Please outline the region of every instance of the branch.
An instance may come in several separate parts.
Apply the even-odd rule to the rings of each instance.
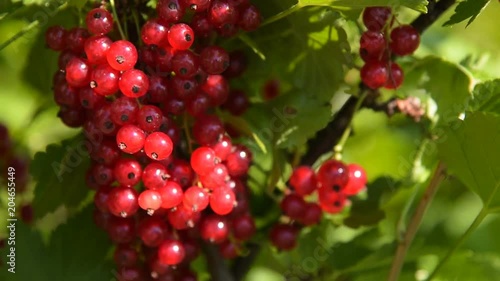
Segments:
[[[331,150],[337,143],[340,139],[343,133],[350,124],[354,115],[354,110],[358,97],[351,96],[342,107],[336,115],[333,120],[328,123],[326,127],[318,132],[315,138],[308,140],[309,151],[301,158],[301,165],[311,165],[323,154]],[[435,0],[429,0],[428,14],[422,14],[413,21],[411,25],[421,33],[422,33],[446,11],[450,7],[457,1],[455,0],[442,0],[438,2]],[[390,103],[384,104],[377,104],[378,92],[369,89],[361,84],[359,90],[360,92],[359,97],[363,91],[371,91],[363,103],[363,107],[370,108],[380,111],[384,111],[390,116],[397,112],[401,112],[406,113],[398,106]],[[416,109],[411,112],[405,112],[417,120],[421,115],[421,110]],[[409,109],[409,107],[404,108]]]
[[[249,253],[245,256],[237,258],[234,263],[231,271],[232,271],[235,281],[238,281],[243,280],[246,275],[251,268],[254,262],[260,251],[260,244],[248,243],[247,247],[249,251]]]
[[[214,245],[206,243],[203,243],[202,246],[203,251],[206,256],[206,258],[208,265],[208,270],[211,276],[211,280],[218,281],[218,280],[231,281],[236,281],[229,269],[224,258],[221,255]]]
[[[445,177],[445,165],[441,162],[439,162],[435,170],[434,174],[425,191],[410,222],[403,238],[399,243],[396,252],[387,281],[397,281],[399,277],[405,258],[407,252],[413,240],[420,225],[424,215],[427,209],[435,195],[440,184]]]

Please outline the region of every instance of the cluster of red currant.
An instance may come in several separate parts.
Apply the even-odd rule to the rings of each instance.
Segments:
[[[364,24],[368,30],[363,33],[360,39],[360,55],[365,63],[361,70],[361,78],[364,84],[370,88],[375,89],[382,87],[389,89],[396,89],[401,85],[404,79],[403,71],[399,65],[391,60],[393,55],[404,56],[412,54],[418,47],[420,43],[420,36],[417,30],[409,25],[401,25],[391,30],[394,19],[390,8],[386,7],[369,7],[364,10],[362,18]]]
[[[71,127],[83,127],[84,134],[92,145],[88,149],[92,162],[87,175],[87,186],[96,190],[94,201],[96,207],[94,218],[96,224],[106,230],[111,240],[117,244],[114,256],[120,281],[141,280],[197,280],[194,274],[188,266],[200,253],[200,240],[219,245],[221,254],[227,258],[234,258],[242,252],[245,242],[255,233],[255,224],[248,207],[248,191],[245,182],[252,156],[247,147],[233,143],[221,120],[213,113],[218,106],[235,115],[241,115],[250,104],[243,90],[230,90],[228,79],[240,76],[246,68],[246,59],[243,53],[237,51],[229,53],[220,46],[210,45],[216,35],[233,36],[238,30],[251,31],[260,26],[261,18],[258,9],[247,0],[159,0],[156,9],[159,18],[147,20],[142,27],[140,36],[143,44],[138,50],[132,42],[125,40],[112,41],[114,19],[104,6],[93,9],[86,15],[86,28],[65,29],[59,26],[50,27],[46,33],[46,43],[52,50],[60,51],[59,70],[54,77],[54,98],[60,109],[59,116],[65,124]]]
[[[289,180],[290,189],[282,200],[280,206],[283,213],[292,223],[287,224],[283,223],[275,225],[271,231],[270,238],[272,243],[280,250],[292,250],[297,244],[297,237],[299,232],[300,226],[309,226],[314,225],[320,222],[323,212],[334,214],[342,211],[346,205],[349,196],[353,196],[357,194],[365,188],[367,180],[365,171],[362,167],[356,164],[351,164],[347,165],[341,161],[333,160],[326,160],[320,167],[316,174],[312,167],[304,166],[299,166],[293,172]]]

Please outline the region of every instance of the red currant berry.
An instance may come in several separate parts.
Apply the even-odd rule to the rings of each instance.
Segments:
[[[165,209],[170,209],[175,207],[182,203],[183,199],[184,196],[183,191],[180,185],[173,181],[168,181],[165,185],[157,189],[157,190],[160,194],[161,198],[161,203],[162,201],[161,207]]]
[[[262,20],[262,17],[260,12],[256,6],[252,5],[248,5],[241,10],[241,14],[238,21],[238,26],[242,29],[247,32],[256,30],[260,25]]]
[[[172,58],[172,69],[177,76],[184,78],[188,78],[193,77],[198,69],[199,65],[199,60],[198,56],[189,50],[180,50],[176,52]]]
[[[219,188],[222,186],[224,186],[229,178],[228,172],[226,166],[222,164],[217,164],[212,171],[207,174],[199,176],[200,180],[205,188],[208,188],[212,190]]]
[[[391,14],[391,9],[388,7],[367,7],[363,12],[363,17],[362,15],[364,25],[370,30],[373,31],[381,31],[386,25],[388,19],[390,18]]]
[[[420,36],[417,30],[410,25],[403,25],[393,29],[391,33],[391,40],[390,47],[393,53],[400,56],[410,55],[417,49],[420,43]]]
[[[379,61],[383,60],[383,58],[386,48],[386,41],[384,36],[381,32],[371,31],[367,31],[362,34],[360,41],[360,52],[361,58],[365,61]]]
[[[370,62],[365,62],[365,64],[361,69],[360,75],[362,80],[365,85],[372,89],[376,89],[384,86],[387,82],[389,74],[388,72],[387,66],[384,62],[376,61]]]
[[[73,87],[83,87],[89,84],[90,78],[90,67],[87,61],[83,59],[77,57],[73,57],[66,66],[66,80],[69,85]]]
[[[158,248],[158,257],[161,263],[168,265],[176,265],[182,262],[185,256],[185,252],[183,244],[177,240],[173,240],[169,239],[162,242]]]
[[[270,233],[270,238],[271,242],[274,246],[280,250],[289,251],[296,247],[297,243],[298,231],[294,226],[286,224],[278,224],[273,227]]]
[[[119,83],[120,73],[116,70],[106,64],[98,65],[92,70],[90,80],[91,78],[90,86],[94,92],[100,95],[107,96],[115,94],[119,88]]]
[[[109,212],[108,205],[108,203],[107,203],[110,191],[116,187],[106,186],[108,185],[99,187],[94,195],[94,204],[99,211],[104,212]]]
[[[300,166],[295,169],[292,174],[289,181],[291,185],[297,194],[304,196],[309,195],[317,189],[318,184],[316,176],[314,172],[310,167],[306,166]]]
[[[139,259],[139,254],[136,249],[135,249],[130,245],[132,244],[119,244],[116,248],[113,255],[115,263],[118,267],[128,267],[136,265],[136,264]]]
[[[213,106],[219,106],[223,104],[227,100],[229,93],[229,85],[227,80],[221,75],[208,75],[206,82],[201,85],[201,89],[210,97]]]
[[[162,165],[158,163],[151,163],[144,167],[142,176],[142,180],[145,187],[149,189],[156,190],[162,187],[166,184],[169,177],[167,169]]]
[[[181,5],[181,3],[177,0],[159,0],[156,7],[157,11],[158,14],[161,19],[168,23],[174,23],[179,21],[183,16],[185,12],[185,7]]]
[[[334,214],[337,213],[341,212],[343,210],[347,200],[345,194],[341,192],[339,192],[333,191],[323,187],[322,187],[318,190],[319,198],[319,202],[321,207],[325,212]]]
[[[140,151],[143,147],[145,143],[146,136],[144,131],[136,126],[132,125],[125,125],[119,129],[116,136],[116,142],[119,148],[124,152],[130,154],[134,154]]]
[[[290,194],[286,195],[282,200],[280,204],[281,209],[285,215],[295,220],[300,220],[306,208],[306,203],[300,195],[293,193]]]
[[[322,217],[322,212],[323,214],[321,207],[317,204],[312,202],[308,202],[310,203],[307,203],[303,214],[299,221],[300,221],[300,223],[306,226],[314,225],[319,223]]]
[[[136,47],[130,42],[125,40],[119,40],[111,44],[110,48],[107,53],[107,61],[110,66],[114,69],[121,71],[125,71],[133,68],[136,63],[138,59],[138,55]]]
[[[216,162],[216,156],[214,150],[208,147],[199,147],[192,152],[191,159],[191,165],[193,169],[197,174],[201,175],[205,175],[211,172],[215,168]]]
[[[181,50],[185,50],[190,48],[194,41],[194,33],[190,26],[186,24],[182,23],[178,23],[171,26],[168,32],[167,38],[170,45],[175,49]]]
[[[114,177],[119,184],[123,186],[134,186],[140,181],[142,173],[142,169],[138,161],[128,158],[122,158],[116,162],[113,169],[113,173]]]
[[[94,34],[105,34],[110,32],[113,28],[113,18],[111,14],[107,10],[100,8],[95,8],[88,13],[86,17],[86,25],[89,31]]]
[[[148,45],[162,45],[167,39],[168,28],[157,19],[149,19],[143,26],[141,30],[141,37],[143,42]]]
[[[184,193],[183,203],[186,208],[191,209],[194,211],[201,211],[205,209],[206,209],[209,204],[209,193],[204,189],[200,187],[196,186],[191,186],[193,187],[188,188]]]
[[[173,150],[173,144],[169,136],[161,132],[154,132],[146,137],[144,145],[144,149],[148,157],[154,160],[163,160],[169,157]]]
[[[138,203],[141,208],[145,210],[147,210],[148,214],[151,215],[157,210],[160,208],[162,203],[160,193],[156,191],[150,190],[143,190],[145,191],[141,192],[138,198]]]
[[[233,209],[236,203],[236,197],[232,189],[228,187],[221,187],[214,189],[210,196],[210,207],[216,214],[221,215],[226,215],[230,213]]]
[[[223,105],[223,108],[229,111],[232,115],[239,116],[243,114],[248,108],[250,104],[247,96],[243,90],[242,90],[235,89],[230,92],[228,97],[226,101]]]
[[[232,143],[230,137],[224,135],[217,143],[212,146],[213,151],[215,152],[215,156],[221,161],[225,161],[232,150]]]
[[[210,8],[208,12],[208,19],[214,26],[219,28],[225,25],[229,25],[237,23],[239,17],[239,13],[237,8],[232,2],[225,0],[213,0],[211,4]]]
[[[172,227],[178,230],[180,230],[194,227],[197,222],[199,221],[200,217],[200,213],[196,212],[189,208],[187,208],[182,204],[177,206],[174,210],[168,213],[168,220]]]
[[[66,30],[61,26],[52,26],[47,29],[47,30],[45,34],[45,41],[49,48],[55,51],[61,51],[66,47],[65,42]]]
[[[139,127],[147,132],[151,132],[156,131],[160,128],[162,121],[163,117],[161,109],[155,106],[151,105],[145,105],[137,112],[137,124]]]
[[[230,63],[229,66],[223,74],[225,77],[229,78],[233,78],[241,76],[241,74],[245,71],[248,66],[248,60],[244,52],[239,50],[237,50],[232,52],[229,54],[230,60],[229,58]]]
[[[241,241],[245,241],[250,239],[255,233],[256,231],[256,227],[254,219],[249,215],[247,214],[235,218],[232,222],[232,230],[234,238]]]
[[[126,218],[110,216],[109,220],[108,225],[106,229],[112,241],[116,243],[128,243],[132,242],[135,237],[135,220],[132,218]]]
[[[122,217],[124,218],[133,216],[137,211],[139,207],[137,201],[138,197],[138,193],[133,188],[129,187],[115,187],[109,192],[108,199],[108,208],[111,213],[116,216]]]
[[[208,215],[201,221],[200,226],[200,234],[203,239],[212,243],[218,244],[226,240],[229,234],[229,226],[225,218],[221,216],[213,215]]]
[[[358,194],[359,192],[365,188],[367,181],[366,173],[364,169],[359,165],[355,164],[349,164],[348,167],[349,175],[349,179],[346,186],[343,191],[343,193],[349,196]]]
[[[208,115],[196,120],[193,126],[193,135],[196,141],[201,145],[208,146],[213,145],[218,142],[220,138],[224,132],[224,128],[222,123],[218,117],[213,115]]]
[[[85,41],[90,35],[87,30],[83,28],[76,27],[71,29],[66,33],[65,42],[65,48],[77,54],[81,53],[84,49],[84,45]]]
[[[167,237],[169,233],[167,225],[162,218],[155,216],[147,217],[141,220],[138,226],[138,235],[144,244],[148,247],[158,247]],[[155,191],[148,190],[147,191],[153,192]]]
[[[149,79],[147,75],[143,71],[135,69],[131,69],[124,72],[121,76],[119,82],[119,87],[121,92],[126,96],[133,98],[137,98],[145,95],[149,88]]]
[[[318,171],[317,176],[318,181],[323,189],[327,190],[331,190],[335,192],[341,191],[346,185],[348,181],[348,170],[346,165],[339,161],[335,160],[326,160],[321,166]]]
[[[217,46],[207,46],[201,51],[200,56],[200,60],[201,66],[204,71],[209,74],[220,74],[228,68],[230,64],[229,59],[229,55],[226,50],[221,47]]]
[[[388,78],[387,82],[384,86],[385,88],[390,89],[397,89],[402,83],[404,79],[404,73],[403,71],[397,63],[391,62],[390,63],[390,69]]]

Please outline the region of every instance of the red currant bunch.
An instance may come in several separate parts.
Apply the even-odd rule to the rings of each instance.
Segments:
[[[216,244],[225,258],[235,258],[244,252],[245,244],[256,231],[254,219],[249,211],[249,192],[245,182],[252,159],[251,151],[243,145],[234,143],[222,121],[214,114],[218,107],[235,115],[242,115],[250,104],[244,91],[230,88],[229,80],[241,76],[247,66],[247,59],[241,51],[229,51],[214,43],[217,36],[234,36],[239,30],[250,31],[257,29],[262,21],[259,10],[248,1],[204,0],[159,0],[156,7],[157,18],[145,19],[136,40],[119,39],[115,25],[119,24],[104,5],[90,10],[85,18],[86,27],[67,30],[60,26],[49,27],[46,32],[47,47],[60,52],[58,63],[59,69],[53,77],[54,99],[60,108],[58,115],[64,124],[70,127],[83,129],[92,163],[87,172],[86,181],[88,187],[94,190],[94,222],[107,232],[110,238],[116,245],[114,258],[121,280],[197,280],[189,265],[200,253],[200,241]],[[7,147],[0,128],[0,152]]]
[[[401,85],[404,79],[403,71],[397,63],[392,61],[393,55],[400,56],[404,56],[412,54],[418,47],[420,43],[420,36],[417,30],[409,25],[403,25],[393,28],[393,17],[391,8],[387,7],[369,7],[364,10],[362,18],[364,24],[368,30],[361,35],[360,42],[360,55],[365,63],[361,70],[361,78],[364,84],[373,90],[382,87],[389,89],[396,89]]]
[[[289,223],[279,223],[272,228],[270,235],[270,239],[274,246],[281,250],[292,250],[297,244],[297,238],[301,227],[314,225],[319,223],[324,212],[332,214],[341,212],[348,204],[348,197],[356,195],[366,188],[366,184],[367,180],[365,171],[362,167],[356,164],[351,164],[347,165],[341,161],[333,160],[326,160],[320,167],[316,173],[310,166],[300,166],[294,169],[288,183],[290,187],[286,192],[280,203],[281,210],[286,219]]]

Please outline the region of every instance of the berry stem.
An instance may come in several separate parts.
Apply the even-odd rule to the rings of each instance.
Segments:
[[[125,40],[128,37],[126,37],[120,22],[116,9],[115,5],[115,1],[114,0],[110,0],[110,2],[114,19],[115,19],[117,25],[121,38]]]
[[[190,129],[188,119],[188,114],[186,113],[184,113],[183,118],[183,126],[187,143],[189,152],[191,155],[193,151],[192,142],[193,144],[192,138],[190,133]]]
[[[287,9],[277,14],[266,19],[261,25],[261,27],[282,19],[295,12],[301,9],[303,7],[297,3],[293,5]]]
[[[342,159],[342,152],[345,145],[349,137],[352,130],[352,122],[353,118],[351,118],[349,124],[344,131],[339,141],[334,147],[334,157],[337,161]],[[354,108],[354,112],[356,112],[360,109],[362,104],[364,100],[368,94],[368,91],[363,91],[360,97],[358,98]]]
[[[141,34],[141,30],[139,18],[138,14],[136,10],[133,10],[132,13],[133,18],[136,29],[137,34],[139,35]],[[139,44],[139,46],[142,46],[142,40],[138,40]]]
[[[427,209],[435,195],[441,182],[445,179],[446,175],[445,173],[446,169],[445,165],[441,162],[439,162],[429,183],[415,211],[402,240],[399,242],[392,264],[387,281],[395,281],[399,280],[400,273],[405,261],[405,257],[411,244],[422,221],[424,215]]]
[[[432,280],[435,276],[446,263],[449,259],[462,245],[479,226],[486,217],[486,216],[499,210],[499,208],[489,208],[489,206],[496,193],[500,190],[500,182],[496,184],[496,185],[488,201],[484,203],[483,207],[474,220],[465,232],[461,236],[447,253],[440,261],[436,267],[426,280]]]
[[[40,20],[36,20],[32,22],[27,26],[22,29],[17,33],[5,41],[1,44],[0,45],[0,51],[19,39],[32,30],[40,25]],[[64,3],[57,7],[56,12],[58,12],[62,10],[68,6],[67,2]]]

